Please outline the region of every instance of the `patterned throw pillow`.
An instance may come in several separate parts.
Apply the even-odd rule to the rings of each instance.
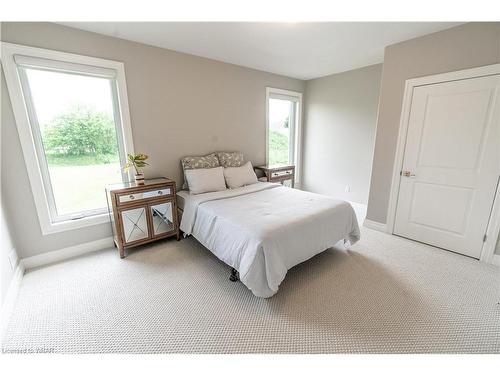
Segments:
[[[212,153],[204,156],[188,156],[181,159],[183,174],[185,170],[192,169],[213,168],[221,166],[217,157],[216,153]],[[183,189],[187,189],[189,188],[184,174],[184,180]]]
[[[244,165],[244,157],[242,152],[216,152],[220,165],[225,168],[230,167],[239,167],[243,165]]]

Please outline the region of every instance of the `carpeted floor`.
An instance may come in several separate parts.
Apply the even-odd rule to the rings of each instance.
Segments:
[[[169,240],[133,252],[124,260],[120,260],[115,250],[102,251],[28,272],[24,278],[17,303],[3,347],[4,351],[40,350],[69,353],[336,353],[498,353],[500,349],[500,322],[499,269],[459,255],[363,228],[361,241],[348,251],[340,247],[331,249],[290,270],[277,295],[267,300],[254,297],[241,283],[232,283],[228,279],[230,269],[193,239]]]

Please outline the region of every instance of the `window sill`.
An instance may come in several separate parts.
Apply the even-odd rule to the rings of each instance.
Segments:
[[[71,220],[64,221],[56,223],[41,223],[42,234],[45,235],[62,232],[74,230],[86,227],[93,226],[110,222],[109,213],[104,213],[102,214],[96,215],[79,219]]]

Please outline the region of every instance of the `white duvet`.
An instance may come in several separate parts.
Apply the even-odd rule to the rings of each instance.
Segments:
[[[275,184],[261,182],[249,186],[224,191],[190,196],[186,200],[180,228],[186,235],[192,235],[224,262],[239,271],[240,280],[258,297],[270,297],[276,293],[288,270],[298,264],[331,247],[341,240],[356,242],[360,236],[357,220],[354,210],[348,202]]]

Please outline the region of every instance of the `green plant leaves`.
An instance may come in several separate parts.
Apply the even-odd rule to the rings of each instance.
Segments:
[[[140,153],[138,154],[127,154],[127,159],[129,160],[123,167],[124,171],[128,171],[128,170],[133,167],[135,168],[137,174],[139,172],[137,168],[141,168],[146,166],[150,164],[144,161],[146,160],[150,157],[149,156],[145,154]]]

